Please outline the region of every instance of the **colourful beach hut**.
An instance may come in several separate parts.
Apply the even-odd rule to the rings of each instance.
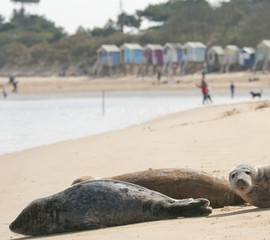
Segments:
[[[245,47],[241,49],[239,53],[239,65],[246,68],[252,67],[254,63],[255,59],[255,50],[253,48],[249,47]]]
[[[142,62],[143,48],[141,45],[134,43],[125,43],[120,47],[121,51],[121,62],[125,64],[126,63],[130,64],[135,63],[140,63]]]
[[[184,59],[187,62],[203,62],[205,61],[206,47],[203,43],[199,42],[188,42],[183,45]]]
[[[166,43],[163,47],[163,59],[164,65],[173,64],[171,63],[176,63],[180,64],[182,62],[182,58],[183,52],[182,45],[179,43]]]
[[[267,70],[268,66],[268,64],[270,57],[270,40],[262,40],[257,46],[257,48],[255,56],[255,62],[253,68],[253,70],[256,70],[256,67],[260,64],[262,65],[262,69],[263,71]]]
[[[225,71],[228,72],[231,68],[235,67],[238,63],[239,49],[236,45],[227,45],[225,49],[224,50],[224,63]]]
[[[145,63],[148,65],[162,65],[163,63],[163,47],[161,45],[157,44],[147,44],[143,49],[144,56],[145,60]]]
[[[207,59],[207,64],[209,72],[220,71],[221,71],[224,64],[224,51],[222,47],[220,46],[212,46],[207,50],[206,61]]]
[[[97,49],[98,56],[98,60],[99,59],[101,63],[102,61],[102,65],[112,66],[116,66],[120,65],[120,49],[115,45],[104,45],[106,44],[102,45]]]
[[[203,43],[199,42],[188,42],[183,45],[183,58],[184,72],[187,73],[193,73],[197,71],[202,69],[204,67],[206,54],[206,47]]]

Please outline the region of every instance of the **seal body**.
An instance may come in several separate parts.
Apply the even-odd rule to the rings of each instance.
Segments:
[[[153,169],[145,171],[126,174],[112,177],[104,178],[105,179],[113,179],[133,183],[147,188],[164,194],[176,199],[195,198],[205,198],[209,200],[211,204],[211,207],[216,208],[233,205],[239,205],[244,203],[244,200],[235,193],[231,188],[227,179],[222,178],[208,174],[204,172],[190,169],[176,169]],[[85,181],[91,180],[94,178],[85,176],[74,180],[73,184]]]
[[[248,164],[240,164],[232,169],[229,175],[229,179],[232,189],[246,201],[252,205],[257,207],[266,208],[270,207],[270,165],[266,165],[262,166],[262,165],[255,166]]]
[[[210,214],[212,210],[209,206],[209,201],[205,199],[192,199],[176,200],[154,191],[129,183],[113,180],[95,180],[75,185],[63,191],[48,197],[35,200],[28,205],[10,225],[10,230],[25,235],[45,235],[57,233],[69,232],[129,224],[133,223],[174,218],[182,216],[189,217],[206,215]]]

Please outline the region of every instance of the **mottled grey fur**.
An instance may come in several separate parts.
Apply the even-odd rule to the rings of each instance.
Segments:
[[[134,184],[113,180],[96,180],[77,184],[63,191],[48,197],[35,200],[24,209],[14,222],[10,224],[10,229],[15,232],[26,235],[45,235],[57,233],[69,232],[92,229],[149,221],[174,218],[181,216],[189,217],[206,215],[210,214],[212,210],[209,206],[209,201],[205,199],[192,199],[176,200],[159,193]]]

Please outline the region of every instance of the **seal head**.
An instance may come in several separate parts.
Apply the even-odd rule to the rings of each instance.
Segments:
[[[263,208],[270,207],[270,165],[263,165],[265,166],[259,165],[255,166],[248,164],[240,164],[232,169],[229,175],[229,181],[232,188],[235,192],[239,195],[247,202],[252,205]]]
[[[246,194],[252,191],[253,181],[253,180],[257,173],[257,171],[256,167],[253,166],[248,164],[240,164],[232,169],[229,175],[229,181],[231,186],[234,190],[234,191],[240,195]]]

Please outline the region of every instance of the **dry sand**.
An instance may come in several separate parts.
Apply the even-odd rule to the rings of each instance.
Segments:
[[[161,84],[157,84],[157,80],[156,76],[146,77],[145,78],[132,76],[106,78],[91,78],[87,76],[79,77],[59,77],[55,76],[51,77],[18,77],[15,79],[19,82],[18,87],[18,92],[47,92],[88,91],[111,90],[139,90],[146,89],[144,90],[159,89],[188,89],[195,87],[195,83],[199,83],[201,80],[201,75],[197,73],[193,75],[179,76],[173,77],[173,80],[163,75]],[[237,88],[252,88],[257,89],[266,88],[270,88],[270,74],[257,73],[255,76],[249,72],[236,72],[238,73],[215,74],[210,74],[206,75],[206,79],[211,88],[228,88],[232,80]],[[7,92],[12,92],[12,86],[8,82],[8,77],[0,77],[0,86],[2,85],[6,87]],[[248,80],[252,77],[258,77],[260,81],[249,82]]]
[[[32,239],[10,232],[8,226],[26,205],[31,201],[37,198],[47,196],[69,187],[72,181],[79,176],[90,175],[97,177],[110,176],[153,168],[193,168],[226,177],[233,166],[240,163],[263,164],[268,164],[270,160],[270,101],[255,102],[230,105],[205,107],[178,113],[136,126],[130,127],[126,129],[40,147],[0,156],[0,214],[0,239]],[[270,239],[270,209],[260,209],[250,206],[238,206],[217,209],[208,217],[169,220],[143,223],[98,230],[48,236],[44,239],[69,240],[74,239],[78,240],[139,239],[171,240],[176,239],[253,239]]]

